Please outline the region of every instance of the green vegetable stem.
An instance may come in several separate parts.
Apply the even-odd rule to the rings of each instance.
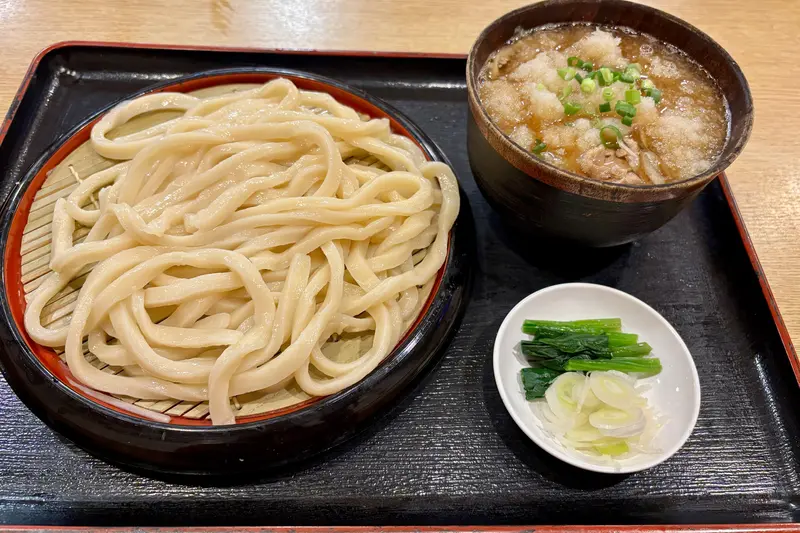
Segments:
[[[638,335],[630,333],[614,332],[606,332],[602,329],[593,327],[567,328],[559,326],[541,326],[533,330],[530,334],[535,335],[537,340],[547,338],[557,337],[568,334],[601,335],[607,335],[608,339],[608,346],[612,348],[626,346],[636,344],[638,339]]]
[[[523,332],[535,337],[531,340],[521,340],[520,350],[534,367],[521,369],[521,377],[526,399],[531,400],[543,397],[550,384],[563,372],[617,371],[626,373],[657,374],[662,370],[660,359],[647,357],[653,349],[647,342],[639,342],[636,334],[621,332],[621,319],[617,318],[565,321],[525,320],[522,327]]]
[[[610,358],[611,354],[609,348],[609,338],[605,335],[567,334],[561,336],[541,339],[537,337],[533,342],[548,345],[568,354],[586,353],[596,358]]]
[[[565,364],[564,369],[567,371],[582,371],[586,372],[597,371],[608,371],[613,370],[628,373],[641,373],[651,375],[657,374],[663,369],[659,359],[653,358],[631,357],[633,358],[616,358],[605,360],[588,360],[576,358],[572,358]]]
[[[612,358],[642,357],[650,354],[652,350],[651,346],[647,342],[634,344],[618,347],[611,347],[611,354]]]
[[[617,332],[621,330],[621,319],[617,318],[608,318],[606,319],[594,319],[570,321],[529,320],[525,320],[522,329],[524,333],[534,335],[537,328],[545,326],[552,327],[558,327],[571,330],[583,328],[596,328],[600,329],[604,332]]]
[[[613,349],[636,344],[638,340],[638,335],[630,333],[614,332],[609,332],[605,334],[609,337],[608,338],[609,347]]]

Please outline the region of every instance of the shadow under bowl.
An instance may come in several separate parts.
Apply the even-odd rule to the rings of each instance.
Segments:
[[[467,83],[470,112],[468,119],[468,154],[473,173],[481,192],[506,223],[522,231],[597,247],[613,246],[631,242],[661,227],[694,199],[706,185],[729,166],[744,148],[752,129],[753,105],[748,84],[740,68],[731,56],[711,38],[693,26],[657,9],[623,0],[548,0],[512,11],[493,22],[480,35],[470,51],[467,64]],[[720,88],[729,108],[729,134],[720,156],[706,172],[688,179],[663,185],[637,186],[603,182],[566,171],[543,161],[510,140],[491,119],[480,100],[478,92],[480,71],[491,54],[512,38],[517,28],[532,29],[543,25],[578,22],[627,27],[648,34],[681,50],[708,71]]]

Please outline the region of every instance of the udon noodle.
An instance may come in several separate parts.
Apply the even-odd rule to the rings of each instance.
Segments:
[[[91,147],[116,165],[80,179],[77,189],[54,205],[50,275],[28,298],[24,325],[34,341],[49,347],[64,347],[68,367],[79,382],[98,391],[139,399],[207,402],[213,424],[233,424],[236,414],[230,400],[237,395],[283,387],[293,380],[310,396],[330,395],[360,381],[384,359],[421,312],[447,254],[449,232],[460,208],[457,181],[448,165],[427,160],[415,142],[391,131],[388,119],[367,119],[327,94],[300,90],[287,79],[276,79],[256,88],[207,98],[168,92],[145,95],[115,107],[91,129]],[[87,273],[68,326],[48,328],[42,324],[42,310],[66,285]],[[353,361],[343,362],[327,357],[321,348],[341,334],[361,332],[374,336],[371,347]],[[115,130],[138,116],[161,110],[179,111],[180,116],[134,133],[115,137]],[[120,374],[105,373],[86,361],[83,348],[85,338],[90,353],[104,363],[124,368]],[[73,234],[78,226],[91,227],[83,243],[73,243]],[[380,167],[363,163],[370,155],[382,163]]]

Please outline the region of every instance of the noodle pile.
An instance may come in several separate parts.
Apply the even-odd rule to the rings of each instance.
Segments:
[[[457,182],[449,166],[427,160],[411,139],[391,133],[388,119],[366,120],[325,93],[302,91],[287,79],[276,79],[257,88],[203,99],[182,93],[150,94],[117,106],[93,127],[90,145],[99,155],[119,163],[82,179],[77,189],[54,205],[50,275],[29,297],[24,326],[36,343],[65,349],[66,362],[78,382],[95,390],[145,400],[207,401],[213,424],[234,424],[236,414],[230,400],[236,395],[285,387],[293,380],[310,396],[330,395],[360,381],[384,359],[417,317],[447,256],[449,232],[460,209]],[[88,272],[68,325],[58,329],[42,326],[42,308],[72,281]],[[345,363],[326,357],[321,347],[344,333],[373,335],[372,346],[356,359]],[[139,115],[162,110],[179,111],[181,116],[132,134],[113,138],[114,130]],[[83,355],[84,338],[91,354],[106,364],[124,368],[116,375],[96,369]],[[91,228],[84,242],[73,243],[73,234],[80,225]],[[379,161],[386,170],[362,163],[370,157]]]

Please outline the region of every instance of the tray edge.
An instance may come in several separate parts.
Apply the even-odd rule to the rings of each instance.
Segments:
[[[791,364],[798,386],[800,386],[800,360],[788,330],[781,314],[773,292],[766,276],[752,240],[748,231],[732,190],[730,183],[725,173],[721,173],[718,177],[724,195],[730,209],[743,244],[759,283],[781,340]]]
[[[256,526],[236,527],[104,527],[83,528],[78,526],[0,526],[0,533],[62,533],[68,531],[78,531],[92,533],[198,533],[202,532],[225,533],[368,533],[376,532],[381,533],[564,533],[568,532],[581,533],[655,533],[681,531],[709,533],[749,533],[753,532],[778,533],[800,533],[800,524],[784,523],[771,523],[769,524],[739,524],[705,525],[692,524],[682,525],[648,526],[627,525],[623,526],[461,526],[422,526],[418,527],[398,526],[381,527],[361,526],[352,527],[342,526],[307,526],[295,527],[287,526],[265,527]]]

